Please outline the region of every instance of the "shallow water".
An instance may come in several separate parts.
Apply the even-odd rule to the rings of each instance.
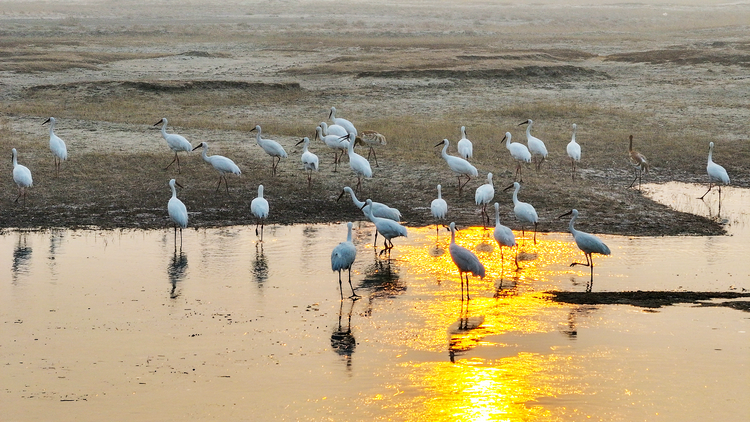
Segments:
[[[330,271],[330,251],[347,236],[345,224],[267,227],[261,243],[250,226],[186,231],[182,247],[175,248],[172,231],[89,231],[11,232],[0,236],[0,319],[2,330],[0,356],[2,420],[82,420],[96,414],[98,420],[505,420],[740,420],[750,415],[750,346],[747,313],[726,308],[677,305],[653,310],[624,305],[569,305],[548,301],[542,291],[553,289],[584,291],[589,280],[589,269],[567,265],[584,259],[568,233],[541,234],[535,246],[530,238],[522,240],[522,269],[517,272],[507,255],[503,263],[489,231],[474,227],[457,232],[458,242],[477,251],[488,272],[484,280],[471,279],[471,301],[461,303],[459,277],[446,251],[450,239],[445,230],[409,228],[409,239],[398,238],[390,260],[372,248],[372,225],[355,223],[355,243],[359,250],[352,277],[361,299],[340,301],[336,275]],[[656,290],[724,291],[749,289],[750,264],[746,260],[748,191],[724,188],[720,218],[727,220],[728,237],[642,237],[600,236],[614,252],[608,257],[595,256],[593,291]],[[645,192],[682,210],[714,216],[719,212],[713,192],[699,202],[702,185],[644,185]]]

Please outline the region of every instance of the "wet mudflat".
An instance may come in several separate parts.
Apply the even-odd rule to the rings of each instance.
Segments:
[[[697,304],[678,301],[658,307],[634,304],[567,303],[555,301],[549,291],[599,294],[646,291],[685,296],[694,292],[746,294],[750,266],[742,253],[748,235],[746,210],[750,197],[745,190],[723,189],[721,216],[714,193],[695,203],[704,186],[670,184],[643,186],[648,195],[679,209],[723,220],[730,235],[709,237],[644,237],[600,236],[613,251],[610,257],[595,256],[594,281],[589,287],[589,268],[567,266],[584,258],[568,233],[543,233],[535,245],[528,234],[522,241],[520,271],[507,258],[503,262],[489,230],[463,227],[456,240],[475,251],[487,268],[485,280],[471,279],[471,301],[461,301],[458,275],[447,251],[449,232],[431,227],[409,229],[409,239],[398,238],[390,258],[372,247],[373,229],[369,223],[354,223],[358,254],[352,277],[361,299],[340,301],[336,275],[330,271],[330,250],[346,236],[346,224],[268,226],[262,243],[249,225],[185,231],[182,246],[176,245],[171,230],[7,232],[0,237],[0,321],[2,332],[0,376],[4,381],[0,402],[4,420],[84,420],[96,414],[98,419],[191,420],[735,420],[750,411],[748,312],[729,307],[703,305],[748,299],[699,299]]]

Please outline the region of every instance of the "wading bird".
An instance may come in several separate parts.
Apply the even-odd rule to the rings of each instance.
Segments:
[[[465,126],[461,126],[461,139],[457,143],[457,149],[459,156],[467,160],[473,157],[473,145],[471,141],[466,138],[466,131]]]
[[[353,142],[358,134],[357,130],[353,124],[347,119],[341,118],[336,117],[336,108],[331,106],[329,117],[334,124],[342,127],[346,130],[346,134],[341,136],[345,136],[350,133],[353,133],[354,135],[351,140]]]
[[[183,187],[173,179],[168,182],[172,192],[172,196],[168,202],[168,213],[171,220],[174,224],[175,244],[178,225],[179,226],[181,243],[179,244],[182,245],[182,230],[188,226],[188,213],[186,207],[182,201],[177,198],[176,186]]]
[[[719,205],[721,200],[721,186],[717,183],[722,183],[726,185],[730,184],[730,179],[726,170],[720,165],[713,162],[712,157],[714,142],[709,142],[709,150],[707,164],[707,173],[709,177],[709,188],[699,199],[703,199],[711,190],[715,182],[718,186],[719,194]]]
[[[366,217],[368,216],[368,210],[372,207],[372,212],[375,217],[384,218],[399,222],[401,218],[401,214],[399,210],[388,206],[382,203],[373,201],[371,206],[364,202],[358,200],[353,190],[348,186],[343,188],[342,192],[337,199],[337,201],[343,197],[345,193],[349,193],[355,206],[363,212]],[[374,246],[376,245],[378,233],[376,229],[375,235]]]
[[[577,218],[579,213],[576,209],[572,209],[572,210],[560,216],[560,218],[573,214],[569,224],[569,230],[573,236],[577,246],[586,256],[587,262],[585,263],[574,262],[570,264],[571,267],[578,265],[590,266],[591,275],[590,284],[587,290],[590,290],[593,283],[593,261],[592,254],[596,253],[604,255],[610,255],[610,249],[598,238],[591,234],[579,231],[574,228],[574,223]]]
[[[517,163],[516,172],[514,176],[514,180],[522,181],[522,163],[531,163],[532,156],[528,149],[525,145],[515,142],[511,142],[512,137],[510,132],[506,132],[504,137],[501,142],[506,142],[506,146],[510,153]]]
[[[373,215],[373,203],[371,199],[367,199],[365,205],[361,209],[366,212],[367,217],[376,225],[376,231],[380,233],[384,238],[384,248],[381,252],[381,254],[387,251],[389,252],[393,247],[392,238],[403,236],[407,238],[407,229],[397,222],[389,219],[377,217]]]
[[[164,170],[167,170],[173,163],[177,162],[178,173],[181,173],[181,169],[178,152],[183,151],[190,153],[193,149],[191,143],[182,136],[175,133],[169,134],[165,131],[169,120],[163,118],[152,126],[162,125],[161,132],[162,136],[166,141],[169,147],[175,154],[174,158]]]
[[[353,151],[356,135],[354,132],[350,132],[347,137],[340,138],[341,141],[349,141],[348,150],[348,154],[350,167],[357,176],[358,182],[355,189],[359,192],[361,187],[362,177],[371,178],[373,174],[371,167],[367,159]]]
[[[521,187],[521,186],[518,182],[514,182],[513,184],[504,189],[504,192],[514,187],[513,197],[514,209],[514,213],[517,219],[521,222],[522,228],[522,236],[525,236],[524,227],[525,224],[534,224],[534,242],[536,245],[536,235],[538,223],[538,217],[537,213],[532,205],[518,200],[518,193]]]
[[[241,173],[239,168],[232,160],[220,155],[207,156],[208,144],[205,142],[201,142],[201,143],[192,150],[195,150],[202,147],[202,157],[205,162],[213,166],[213,167],[220,175],[219,181],[216,190],[218,192],[222,179],[225,183],[226,192],[229,193],[227,180],[225,174],[230,173],[240,175]]]
[[[343,291],[341,277],[341,270],[348,270],[349,274],[349,279],[348,279],[352,292],[351,298],[357,298],[360,296],[355,293],[351,280],[351,268],[356,258],[356,248],[352,241],[352,222],[348,222],[347,225],[348,231],[347,240],[338,244],[333,250],[331,256],[331,263],[332,271],[338,271],[339,275],[339,283],[341,298],[343,301]]]
[[[463,276],[466,272],[466,300],[470,300],[469,293],[469,285],[468,272],[483,279],[485,275],[485,268],[474,253],[467,249],[455,243],[455,222],[450,222],[451,242],[449,246],[449,252],[454,263],[458,268],[461,279],[462,301],[464,297],[464,287],[463,289],[464,281]]]
[[[493,176],[491,172],[487,176],[487,183],[480,186],[476,189],[475,196],[475,204],[481,206],[481,213],[483,225],[489,224],[490,220],[489,216],[487,212],[487,205],[491,202],[494,197],[495,191],[492,179]]]
[[[321,125],[316,128],[316,139],[320,139],[330,148],[334,150],[334,161],[335,167],[333,171],[337,173],[337,166],[340,160],[344,153],[348,152],[348,141],[341,141],[341,136],[337,135],[325,135]],[[344,135],[348,140],[348,135]]]
[[[287,158],[288,156],[284,149],[277,141],[269,139],[263,139],[261,135],[261,125],[257,125],[250,131],[257,131],[256,137],[256,141],[259,146],[272,158],[272,174],[275,175],[277,167],[280,162],[281,158]],[[278,158],[278,161],[275,160]]]
[[[533,124],[533,120],[529,119],[528,120],[519,124],[519,126],[527,124],[526,133],[528,148],[532,156],[538,155],[542,157],[539,160],[536,164],[537,170],[540,170],[542,163],[546,158],[548,154],[546,147],[543,141],[531,135],[531,129]]]
[[[301,160],[304,168],[307,172],[308,186],[312,185],[311,184],[311,179],[312,171],[318,171],[319,161],[318,156],[308,150],[309,145],[310,141],[308,137],[304,137],[303,139],[299,141],[296,145],[304,144],[303,148],[303,152],[301,156]]]
[[[263,234],[264,222],[267,218],[269,214],[269,204],[267,200],[263,197],[264,192],[264,188],[262,184],[258,188],[258,196],[251,201],[251,210],[252,214],[256,217],[256,237],[259,233],[258,226],[260,226],[260,232],[261,242],[263,239]]]
[[[441,191],[441,185],[438,183],[437,188],[438,195],[437,198],[432,200],[431,205],[431,212],[434,218],[438,220],[445,219],[448,209],[447,202],[442,198]],[[437,221],[436,223],[436,231],[439,236],[439,229]]]
[[[58,176],[61,165],[61,162],[67,160],[67,148],[65,142],[54,133],[55,123],[56,125],[56,120],[54,117],[50,117],[42,124],[50,123],[50,127],[49,131],[50,137],[49,145],[54,157],[54,161],[56,173]]]
[[[648,173],[649,169],[649,164],[645,156],[638,151],[633,149],[633,136],[632,133],[629,137],[629,160],[631,164],[634,168],[635,176],[629,187],[633,187],[636,180],[638,180],[639,184],[639,191],[641,187],[642,176],[643,172]]]
[[[495,210],[495,220],[494,237],[499,247],[501,254],[501,262],[504,261],[503,250],[503,246],[511,248],[516,247],[515,263],[517,268],[519,268],[518,261],[518,249],[514,234],[510,228],[501,224],[499,216],[499,203],[495,202],[494,206]]]
[[[449,139],[444,139],[443,141],[436,144],[435,147],[443,145],[441,155],[445,160],[452,171],[457,174],[459,191],[459,196],[462,189],[470,180],[472,176],[474,177],[478,176],[478,170],[466,160],[460,157],[452,156],[447,154],[447,150],[449,145]],[[461,176],[466,176],[467,180],[462,185],[461,180]]]
[[[568,155],[571,159],[572,171],[571,169],[572,178],[575,179],[575,174],[577,162],[579,162],[581,158],[581,146],[576,141],[576,133],[577,125],[572,123],[573,132],[571,141],[567,144],[566,150]]]
[[[387,143],[385,136],[375,131],[369,130],[363,130],[360,135],[355,141],[361,142],[365,145],[369,147],[368,155],[367,159],[369,160],[371,153],[374,158],[376,163],[376,167],[379,167],[376,154],[373,146],[385,146]]]
[[[14,202],[18,202],[19,198],[23,197],[23,201],[25,205],[26,193],[26,189],[33,186],[33,182],[31,172],[26,166],[17,163],[17,157],[18,154],[16,149],[12,147],[13,178],[19,189],[19,193]]]

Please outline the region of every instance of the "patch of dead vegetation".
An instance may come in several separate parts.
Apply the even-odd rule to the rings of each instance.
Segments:
[[[663,64],[672,64],[684,66],[688,65],[713,64],[728,66],[733,65],[744,67],[750,67],[750,55],[746,54],[714,53],[703,50],[678,48],[676,49],[665,49],[636,52],[631,52],[608,55],[604,61],[616,61],[634,63]]]
[[[355,77],[362,78],[368,77],[377,78],[415,78],[422,79],[426,78],[453,79],[463,80],[468,79],[486,79],[521,80],[542,79],[553,82],[588,80],[600,80],[611,79],[606,73],[582,67],[569,65],[561,65],[559,66],[526,66],[508,69],[485,69],[465,70],[443,69],[397,70],[370,72],[359,72]]]
[[[95,70],[99,69],[101,65],[117,61],[161,57],[161,54],[125,53],[101,53],[74,51],[69,50],[65,51],[20,51],[14,48],[10,49],[4,48],[0,50],[0,71],[20,73],[59,72],[75,68]]]
[[[585,305],[630,305],[645,308],[658,308],[683,303],[695,304],[701,306],[714,307],[718,306],[732,308],[750,313],[750,301],[727,300],[722,302],[706,302],[718,299],[734,299],[750,297],[750,293],[742,292],[685,292],[663,291],[605,292],[574,292],[551,291],[547,292],[554,301],[563,303]]]

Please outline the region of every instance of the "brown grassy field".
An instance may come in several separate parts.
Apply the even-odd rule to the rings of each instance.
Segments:
[[[672,5],[535,6],[483,3],[454,4],[411,2],[387,9],[352,1],[348,10],[315,1],[271,8],[230,3],[231,17],[220,7],[198,2],[176,7],[155,6],[154,15],[141,14],[125,3],[56,7],[40,10],[32,3],[3,3],[0,48],[0,150],[19,149],[19,161],[32,169],[35,182],[25,205],[16,203],[9,159],[3,166],[7,181],[0,185],[1,227],[166,227],[167,181],[174,176],[186,188],[177,193],[187,205],[193,227],[254,223],[248,207],[261,182],[271,205],[270,223],[323,222],[364,218],[348,200],[335,201],[343,187],[357,182],[345,161],[338,173],[332,172],[332,153],[319,140],[310,148],[321,158],[321,168],[308,189],[295,144],[303,135],[313,138],[316,124],[326,120],[331,105],[361,129],[374,129],[386,135],[389,144],[378,149],[379,166],[360,194],[399,208],[409,225],[432,224],[429,206],[439,182],[449,203],[450,219],[465,225],[480,225],[479,210],[472,199],[474,191],[492,171],[503,220],[515,229],[510,193],[500,190],[512,182],[514,164],[500,141],[506,131],[525,144],[522,121],[535,119],[533,134],[546,142],[550,154],[541,172],[526,167],[521,199],[536,205],[544,230],[565,230],[567,223],[555,217],[574,207],[581,211],[580,229],[598,232],[641,235],[722,233],[721,225],[711,219],[676,212],[627,187],[634,177],[626,157],[629,134],[653,165],[646,182],[682,181],[704,183],[708,141],[717,142],[714,159],[728,169],[733,185],[746,187],[750,152],[746,122],[750,44],[746,29],[750,11],[746,6]],[[214,192],[218,176],[195,152],[183,158],[183,174],[162,170],[173,156],[153,124],[162,117],[169,118],[169,131],[180,133],[194,144],[209,142],[210,153],[229,156],[243,169],[242,177],[229,177],[230,194]],[[433,145],[447,137],[455,146],[461,125],[466,126],[480,174],[458,197],[455,179]],[[279,140],[290,155],[274,178],[270,173],[271,159],[256,145],[250,129],[261,123],[264,136]],[[55,178],[44,119],[58,117],[57,134],[67,142],[70,158]],[[571,181],[565,147],[570,139],[572,122],[578,125],[577,139],[584,152],[577,179]]]

